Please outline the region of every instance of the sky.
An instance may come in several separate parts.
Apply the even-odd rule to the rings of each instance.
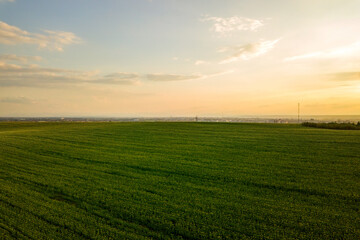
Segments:
[[[158,117],[199,116],[229,117],[259,115],[296,115],[299,102],[302,115],[360,115],[360,1],[354,0],[174,0],[0,0],[0,117],[7,117]]]

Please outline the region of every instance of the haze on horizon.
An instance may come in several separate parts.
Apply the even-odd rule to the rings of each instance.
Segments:
[[[92,0],[82,1],[58,0],[50,1],[0,0],[0,117],[15,116],[104,116],[115,117],[138,116],[148,117],[157,116],[220,116],[297,114],[297,102],[301,103],[303,115],[360,115],[360,0],[298,0],[294,1],[276,0],[272,1],[260,0],[201,0],[197,1],[183,0]]]

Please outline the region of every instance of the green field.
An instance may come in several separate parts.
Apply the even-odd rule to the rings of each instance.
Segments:
[[[298,125],[257,124],[193,123],[0,123],[0,239],[229,239],[360,239],[360,131],[333,130],[309,128]]]

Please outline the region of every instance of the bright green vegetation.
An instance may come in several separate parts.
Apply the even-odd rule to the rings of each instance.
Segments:
[[[0,123],[0,239],[161,239],[360,239],[360,131],[345,131],[309,128],[297,125],[195,123]]]
[[[350,123],[338,123],[334,122],[326,123],[317,123],[309,122],[306,122],[302,123],[303,126],[319,128],[331,129],[350,130],[360,130],[360,122],[356,123],[358,124]]]

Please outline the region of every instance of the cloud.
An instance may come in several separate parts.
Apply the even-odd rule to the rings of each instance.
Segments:
[[[141,79],[146,79],[152,81],[164,82],[171,81],[198,80],[221,75],[228,73],[228,71],[209,75],[197,74],[184,75],[178,74],[169,74],[153,73],[141,75],[134,73],[119,72],[105,75],[101,75],[96,72],[90,72],[78,71],[54,68],[45,68],[37,66],[23,66],[21,65],[4,63],[0,62],[0,87],[11,87],[15,86],[20,87],[51,87],[71,85],[98,84],[127,85],[135,85],[139,84]]]
[[[11,2],[15,2],[15,0],[0,0],[0,3]]]
[[[50,68],[46,68],[35,66],[23,66],[15,64],[0,63],[0,86],[30,86],[28,87],[37,86],[51,86],[61,84],[78,83],[81,81],[86,80],[86,74],[81,72],[71,71],[62,69]]]
[[[15,64],[0,63],[0,87],[57,87],[73,85],[96,84],[127,85],[136,85],[140,84],[140,80],[145,78],[150,81],[166,82],[171,81],[199,80],[231,73],[234,71],[230,70],[207,75],[201,74],[191,74],[187,75],[175,74],[168,74],[154,73],[142,75],[134,73],[119,72],[105,75],[101,75],[96,72],[90,72],[78,71],[54,68],[45,68],[37,66],[23,66]]]
[[[209,62],[201,60],[198,60],[193,64],[198,65],[204,65],[209,64]]]
[[[206,76],[206,78],[214,77],[219,76],[225,75],[228,74],[235,72],[235,71],[231,69],[232,70],[228,70],[212,74]]]
[[[338,73],[333,73],[321,75],[324,77],[328,80],[333,81],[341,82],[346,81],[360,81],[360,72],[336,72]]]
[[[236,16],[231,17],[227,18],[215,17],[208,17],[208,16],[201,19],[203,21],[208,21],[213,22],[213,25],[211,29],[213,31],[222,34],[229,32],[238,31],[256,31],[256,30],[264,25],[264,22],[261,20],[254,19]]]
[[[11,86],[34,87],[49,87],[69,85],[92,84],[102,84],[125,85],[132,85],[137,83],[139,77],[137,74],[129,73],[114,73],[103,76],[95,72],[87,71],[79,71],[55,68],[47,68],[31,65],[10,64],[5,62],[0,62],[0,86]]]
[[[343,57],[350,57],[358,55],[360,52],[360,41],[348,45],[322,51],[317,51],[300,55],[285,58],[284,61],[294,61],[308,59],[327,59]]]
[[[219,50],[219,52],[232,52],[232,55],[229,56],[220,62],[220,64],[224,64],[240,60],[249,60],[249,59],[257,57],[266,53],[271,50],[280,39],[276,39],[278,40],[268,41],[261,41],[254,43],[231,47],[226,47]]]
[[[194,80],[205,79],[209,78],[223,75],[228,74],[234,72],[233,70],[229,70],[221,72],[206,75],[202,74],[192,74],[188,75],[174,74],[160,74],[162,73],[156,74],[147,74],[146,77],[148,80],[153,81],[165,82],[166,81],[175,81]]]
[[[39,56],[20,56],[13,54],[2,54],[4,55],[0,55],[0,61],[6,61],[4,62],[10,61],[26,63],[32,61],[40,61],[43,59]]]
[[[127,85],[138,84],[139,82],[140,75],[136,73],[130,73],[120,72],[116,72],[118,73],[114,73],[106,75],[103,77],[96,80],[91,81],[91,83],[111,84],[118,84]]]
[[[170,81],[177,81],[203,79],[227,74],[233,72],[233,70],[206,75],[202,74],[191,74],[187,75],[177,74],[171,74],[155,73],[143,74],[124,72],[117,72],[104,75],[100,74],[96,71],[80,71],[56,68],[50,68],[27,64],[28,59],[33,59],[33,57],[25,57],[9,54],[7,55],[2,55],[0,61],[0,87],[53,87],[76,86],[92,84],[123,85],[137,85],[141,83],[141,80],[147,79],[146,80],[163,82]],[[17,63],[12,63],[14,61]]]
[[[163,74],[160,73],[156,74],[147,74],[146,77],[148,80],[153,81],[174,81],[189,80],[200,79],[204,77],[204,75],[198,74],[187,75],[171,74]]]
[[[42,59],[38,56],[18,56],[14,54],[7,54],[5,55],[0,55],[0,86],[50,86],[72,84],[83,84],[87,83],[94,84],[112,84],[117,85],[132,84],[136,84],[140,76],[135,73],[130,73],[118,72],[105,75],[101,75],[94,71],[79,71],[55,68],[47,68],[36,65],[30,65],[26,63],[31,60],[38,61]]]
[[[38,45],[39,48],[43,48],[51,50],[59,51],[63,51],[63,46],[68,45],[79,43],[81,39],[71,32],[44,30],[44,34],[32,33],[26,31],[19,28],[15,26],[10,25],[4,22],[0,21],[0,43],[8,45],[29,44]]]
[[[29,104],[34,102],[33,100],[25,97],[3,97],[5,98],[0,98],[0,103],[6,103],[23,104]]]

